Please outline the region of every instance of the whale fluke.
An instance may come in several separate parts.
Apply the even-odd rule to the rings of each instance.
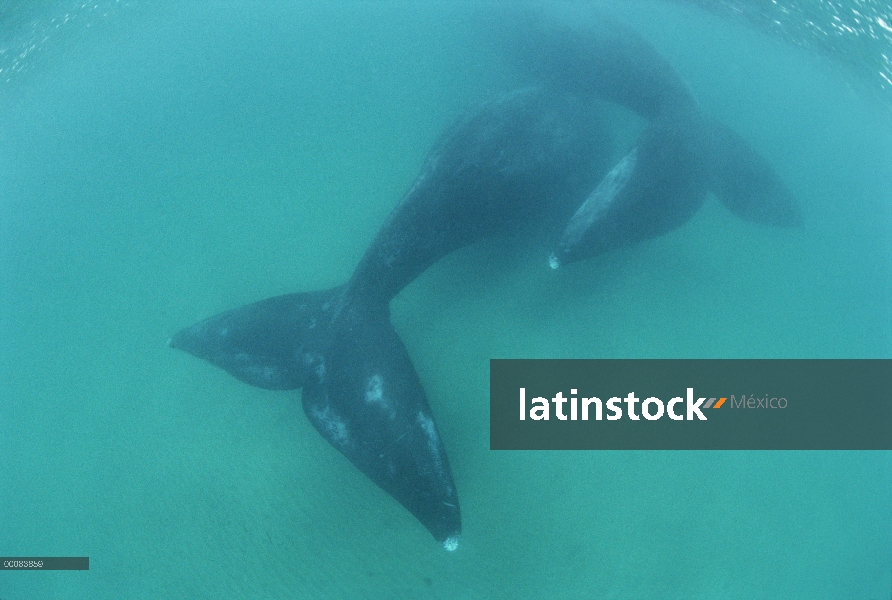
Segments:
[[[422,386],[405,348],[386,314],[349,319],[350,325],[335,330],[324,352],[312,355],[312,364],[303,392],[302,402],[305,413],[320,434],[375,483],[398,501],[428,529],[435,539],[451,550],[456,548],[461,528],[459,503],[448,460]]]
[[[180,331],[170,338],[168,346],[190,353],[226,371],[241,381],[260,388],[274,390],[293,390],[303,386],[307,368],[302,359],[305,348],[329,320],[328,314],[332,301],[339,296],[343,286],[326,290],[277,296],[256,302],[210,317]]]
[[[278,296],[230,310],[202,321],[175,334],[168,344],[214,364],[242,381],[261,388],[277,390],[303,388],[302,405],[309,420],[320,434],[370,479],[409,510],[448,550],[456,549],[461,529],[460,508],[448,460],[421,384],[403,344],[391,324],[386,306],[372,310],[343,305],[343,286],[324,291]]]

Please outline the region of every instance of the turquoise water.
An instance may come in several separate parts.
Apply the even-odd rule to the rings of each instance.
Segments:
[[[221,310],[275,294],[333,286],[346,279],[388,212],[411,183],[433,139],[462,110],[507,88],[512,78],[474,11],[455,4],[101,2],[39,2],[0,10],[0,173],[0,555],[90,556],[90,572],[0,573],[0,598],[512,598],[888,598],[892,589],[892,452],[491,452],[488,448],[488,359],[500,357],[892,357],[892,113],[883,92],[869,93],[872,60],[840,61],[738,21],[677,2],[615,2],[607,8],[640,32],[675,65],[705,110],[742,133],[771,163],[802,203],[806,224],[798,231],[772,230],[741,222],[711,198],[690,224],[662,238],[552,273],[539,256],[506,252],[493,243],[461,251],[437,264],[394,299],[392,315],[427,391],[451,460],[462,502],[464,533],[459,551],[447,554],[416,521],[324,442],[303,417],[298,394],[254,389],[164,344],[175,330]],[[634,120],[616,111],[618,147],[633,136]]]
[[[740,18],[795,45],[823,55],[851,69],[857,75],[864,90],[880,91],[887,99],[892,98],[892,6],[887,0],[821,0],[809,1],[749,0],[679,0],[692,3],[726,17]]]

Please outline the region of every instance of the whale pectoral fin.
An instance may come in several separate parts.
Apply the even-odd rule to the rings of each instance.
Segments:
[[[178,332],[167,342],[171,347],[183,350],[203,359],[228,372],[241,381],[261,388],[279,390],[299,388],[303,385],[306,369],[301,350],[315,334],[317,327],[321,329],[326,321],[326,308],[342,288],[334,288],[328,290],[279,296],[246,305],[208,318]]]
[[[338,328],[324,354],[315,356],[303,392],[303,407],[309,419],[321,435],[376,484],[405,507],[449,550],[456,548],[461,527],[459,504],[449,464],[421,384],[404,347],[386,315]]]
[[[687,121],[658,121],[643,132],[633,149],[614,167],[582,204],[568,223],[549,260],[552,269],[666,233],[687,221],[701,205],[705,196],[706,182],[696,136],[693,132],[694,125]]]
[[[776,226],[796,226],[802,223],[801,212],[797,201],[765,159],[761,156],[741,137],[725,125],[711,119],[704,122],[704,134],[711,177],[710,188],[731,212],[746,220],[760,224]]]

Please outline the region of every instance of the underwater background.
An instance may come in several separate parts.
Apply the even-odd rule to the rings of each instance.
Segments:
[[[424,385],[451,462],[462,505],[463,533],[459,551],[447,554],[418,522],[325,442],[304,418],[297,392],[259,391],[165,344],[170,334],[211,314],[272,295],[331,287],[345,282],[384,219],[412,182],[432,142],[463,110],[511,88],[514,76],[476,5],[444,2],[0,1],[0,556],[90,556],[90,571],[0,572],[0,599],[177,597],[522,599],[557,598],[805,598],[886,599],[892,594],[892,452],[495,452],[489,450],[489,358],[892,358],[892,9],[878,2],[834,1],[555,3],[555,8],[589,20],[594,3],[645,36],[685,78],[704,111],[733,127],[765,156],[803,205],[804,227],[778,231],[742,222],[711,197],[690,223],[666,236],[553,272],[542,255],[506,250],[494,241],[456,252],[427,271],[392,302],[393,319]],[[614,109],[617,159],[635,139],[636,119]]]

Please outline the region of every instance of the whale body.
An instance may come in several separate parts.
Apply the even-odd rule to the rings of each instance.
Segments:
[[[550,265],[555,268],[665,233],[685,223],[696,212],[711,189],[735,214],[752,221],[775,225],[794,225],[800,220],[797,204],[770,166],[736,133],[703,115],[672,67],[635,32],[606,20],[595,31],[533,21],[524,25],[517,60],[531,75],[531,85],[487,102],[449,128],[430,152],[418,177],[379,230],[348,282],[333,289],[277,296],[228,311],[177,332],[169,344],[206,360],[252,386],[280,390],[301,389],[304,412],[320,434],[358,468],[414,515],[446,549],[456,549],[461,531],[460,504],[447,456],[425,393],[408,354],[390,320],[389,301],[432,264],[453,251],[483,239],[534,231],[551,241]],[[618,103],[644,117],[649,125],[617,165],[609,166],[610,140],[597,107],[604,101]]]

